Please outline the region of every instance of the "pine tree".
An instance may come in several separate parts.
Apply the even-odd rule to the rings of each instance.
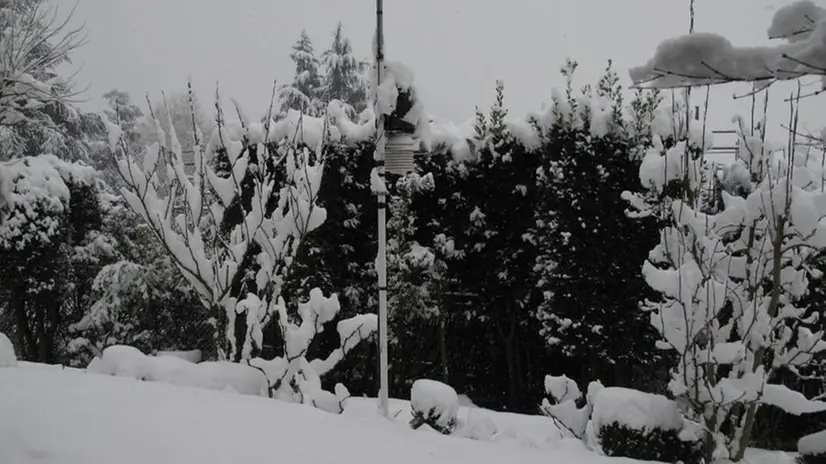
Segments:
[[[301,35],[293,47],[293,51],[290,55],[291,60],[295,63],[295,76],[292,84],[284,87],[280,91],[282,115],[289,109],[297,110],[309,115],[316,116],[321,105],[319,100],[322,95],[322,85],[319,70],[319,61],[317,57],[311,40],[306,31],[302,30]]]
[[[325,101],[338,100],[350,106],[356,115],[365,109],[367,104],[367,89],[361,76],[364,70],[364,64],[354,57],[350,40],[343,35],[342,24],[339,22],[335,31],[331,47],[321,56],[325,71],[323,92]]]

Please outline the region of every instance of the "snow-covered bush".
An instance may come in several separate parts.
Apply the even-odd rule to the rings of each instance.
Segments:
[[[324,330],[324,325],[335,318],[340,309],[338,296],[325,297],[318,288],[311,290],[309,301],[298,305],[298,321],[289,317],[282,297],[276,307],[283,346],[283,355],[269,360],[254,357],[249,364],[258,368],[265,374],[269,384],[270,395],[279,399],[312,405],[330,412],[341,413],[349,396],[348,390],[340,383],[335,386],[334,393],[323,390],[321,384],[321,377],[331,370],[354,348],[363,340],[371,336],[377,330],[377,317],[373,314],[359,315],[340,321],[337,326],[340,344],[327,358],[308,360],[307,355],[310,344],[315,336]],[[260,305],[255,296],[250,294],[245,303],[253,308]],[[262,335],[260,330],[247,335],[259,340]],[[249,317],[256,317],[253,311]]]
[[[826,431],[822,431],[817,433],[805,436],[800,439],[798,443],[798,451],[799,453],[798,464],[821,464],[826,463]]]
[[[660,300],[647,303],[652,323],[663,337],[660,346],[678,354],[668,389],[680,401],[690,419],[703,425],[706,459],[725,458],[740,460],[751,440],[756,414],[762,405],[772,405],[796,415],[826,410],[824,402],[813,401],[777,382],[777,372],[803,372],[826,347],[818,322],[821,315],[797,304],[808,291],[810,275],[817,274],[810,262],[826,248],[823,154],[800,149],[797,143],[797,113],[801,95],[799,90],[791,100],[793,112],[790,137],[785,147],[774,147],[765,140],[765,117],[749,129],[738,117],[739,151],[722,184],[722,206],[710,205],[703,193],[703,152],[711,141],[700,127],[691,127],[688,117],[675,146],[667,147],[659,139],[647,154],[640,170],[640,182],[661,199],[657,207],[666,226],[642,270],[648,284],[662,295]],[[776,80],[823,72],[818,64],[824,55],[821,33],[826,25],[822,12],[810,2],[797,2],[776,12],[772,29],[790,42],[773,47],[737,49],[718,36],[696,34],[664,42],[649,63],[630,72],[639,85],[669,86],[706,84],[736,80],[759,81],[757,91]],[[657,212],[630,194],[625,196],[645,215]],[[799,30],[788,27],[791,23],[810,26]]]
[[[0,333],[0,367],[15,367],[17,364],[17,359],[15,353],[14,348],[11,342],[8,338],[4,333]]]
[[[539,410],[554,421],[567,436],[581,439],[585,437],[586,428],[592,412],[594,399],[603,386],[599,381],[594,381],[589,384],[585,403],[582,407],[578,407],[577,403],[582,398],[582,394],[576,382],[564,375],[560,376],[552,376],[548,375],[545,379],[545,390],[552,400],[544,398]]]
[[[167,356],[149,356],[134,347],[118,345],[105,348],[100,357],[94,358],[87,368],[87,372],[135,379],[145,381],[158,382],[216,390],[233,392],[246,395],[267,396],[267,383],[261,372],[249,366],[226,362],[206,362],[195,364],[179,357]]]
[[[698,442],[689,432],[676,404],[666,397],[618,387],[607,387],[595,393],[591,423],[591,439],[595,441],[589,444],[609,456],[688,464],[701,462],[701,455]]]
[[[99,262],[109,254],[112,245],[107,237],[100,233],[100,214],[96,188],[94,184],[95,171],[87,166],[66,162],[50,154],[33,157],[25,157],[2,163],[2,170],[9,174],[8,210],[5,219],[0,224],[0,282],[5,305],[13,316],[14,325],[6,330],[22,343],[17,348],[20,359],[44,362],[59,362],[64,350],[65,325],[82,313],[86,286],[93,277]]]
[[[427,425],[433,429],[443,434],[448,435],[454,431],[457,425],[457,414],[459,406],[458,396],[455,390],[448,385],[437,381],[425,379],[420,379],[415,381],[411,389],[411,407],[413,416],[410,424],[413,429],[417,429],[423,425]]]

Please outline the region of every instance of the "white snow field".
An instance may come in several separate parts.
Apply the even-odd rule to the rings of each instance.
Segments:
[[[190,464],[236,464],[272,462],[288,462],[292,464],[383,464],[462,463],[485,464],[516,462],[523,464],[573,463],[580,464],[631,464],[639,461],[595,455],[577,440],[546,441],[539,438],[549,430],[536,430],[539,439],[532,444],[513,440],[490,442],[443,436],[433,432],[413,431],[402,421],[409,416],[409,402],[393,401],[391,410],[405,410],[392,422],[377,416],[374,400],[354,399],[343,415],[334,415],[311,407],[247,395],[88,373],[21,362],[18,367],[0,368],[0,464]],[[502,436],[518,436],[538,426],[542,417],[506,414],[462,407],[459,418],[483,414],[499,428],[512,430]],[[792,464],[792,458],[781,453],[761,453],[748,455],[749,464]]]

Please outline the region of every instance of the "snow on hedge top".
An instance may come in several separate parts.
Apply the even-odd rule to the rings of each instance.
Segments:
[[[802,455],[811,455],[826,454],[826,430],[817,433],[805,436],[798,441],[798,452]]]
[[[419,379],[414,382],[411,391],[411,408],[415,411],[422,413],[426,417],[433,417],[437,418],[437,423],[442,426],[448,427],[451,421],[455,419],[458,411],[459,405],[458,395],[454,389],[448,385],[437,381],[425,379]]]
[[[595,429],[615,423],[636,430],[650,430],[654,429],[673,430],[679,430],[683,428],[683,420],[675,403],[664,396],[646,393],[635,390],[617,387],[607,387],[600,390],[595,396],[592,418],[592,422]]]
[[[765,47],[737,47],[720,35],[709,33],[695,33],[665,40],[658,47],[653,57],[646,64],[630,69],[631,80],[640,87],[665,88],[714,84],[735,81],[755,82],[776,79],[791,79],[810,74],[823,74],[826,67],[826,10],[816,6],[809,0],[797,2],[777,10],[768,32],[770,37],[789,39],[786,43]]]
[[[17,367],[17,361],[15,353],[13,346],[10,341],[6,335],[0,332],[0,368],[5,367]]]

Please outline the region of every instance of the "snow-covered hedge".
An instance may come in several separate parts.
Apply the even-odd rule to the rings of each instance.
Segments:
[[[411,406],[413,417],[410,424],[415,430],[423,425],[427,425],[443,434],[450,434],[455,430],[457,423],[457,414],[459,407],[458,395],[454,389],[448,385],[434,380],[421,379],[414,382],[411,391]]]
[[[798,447],[799,457],[798,462],[801,464],[821,464],[826,463],[826,430],[806,436],[800,439],[798,443]]]
[[[609,387],[601,390],[595,395],[590,430],[591,445],[608,456],[668,462],[682,462],[686,464],[700,462],[700,456],[698,444],[689,433],[676,403],[663,396],[617,387]]]
[[[0,368],[5,367],[17,367],[17,361],[13,345],[5,334],[0,333]]]
[[[100,357],[94,359],[87,368],[87,372],[158,382],[223,391],[230,391],[245,395],[268,396],[266,377],[258,370],[246,365],[227,362],[207,362],[195,364],[179,357],[169,356],[154,357],[146,355],[136,348],[122,345],[107,347]]]

